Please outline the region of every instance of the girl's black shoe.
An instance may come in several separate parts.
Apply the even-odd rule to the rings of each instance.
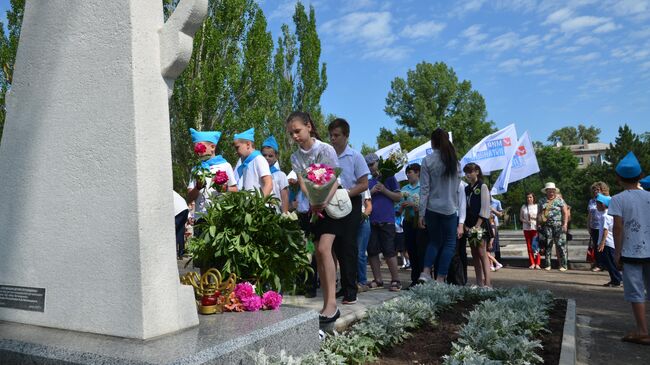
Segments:
[[[321,314],[320,316],[319,314],[319,323],[323,324],[326,323],[331,323],[336,321],[340,316],[340,310],[337,308],[336,312],[330,317],[325,316]]]

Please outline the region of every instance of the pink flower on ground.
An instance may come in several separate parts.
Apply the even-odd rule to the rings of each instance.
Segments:
[[[201,155],[205,153],[207,150],[206,146],[201,143],[197,143],[194,147],[194,151],[197,155]]]
[[[280,307],[280,306],[282,302],[282,295],[274,291],[267,291],[267,292],[263,294],[262,299],[263,304],[265,308],[265,309],[269,309],[274,310]]]
[[[241,298],[242,304],[243,306],[246,311],[257,311],[261,309],[263,304],[262,303],[262,298],[259,296],[254,294],[250,296],[242,299]]]
[[[240,283],[235,286],[234,292],[236,296],[239,300],[243,302],[244,299],[252,296],[255,295],[253,287],[249,282],[243,282],[245,283]]]

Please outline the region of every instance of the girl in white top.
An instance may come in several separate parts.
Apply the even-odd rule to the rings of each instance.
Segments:
[[[538,251],[533,250],[533,240],[537,235],[537,225],[538,207],[535,195],[531,192],[526,193],[526,203],[521,206],[519,217],[522,225],[527,247],[530,265],[528,269],[541,269],[540,265],[541,261],[541,256]]]
[[[320,312],[319,320],[321,324],[332,323],[341,315],[337,306],[335,297],[336,283],[336,271],[332,254],[332,246],[336,235],[344,233],[341,222],[329,217],[324,209],[334,194],[339,184],[335,182],[324,204],[316,206],[311,204],[310,209],[313,214],[320,212],[325,217],[319,219],[310,225],[310,232],[313,236],[316,249],[317,270],[320,278],[321,287],[323,294],[323,306]],[[299,145],[299,149],[291,155],[292,170],[296,172],[302,192],[308,197],[308,192],[305,186],[302,176],[305,171],[311,164],[318,163],[326,164],[332,167],[338,167],[338,157],[334,148],[330,145],[320,141],[314,123],[307,112],[294,112],[286,119],[286,129],[293,140]]]

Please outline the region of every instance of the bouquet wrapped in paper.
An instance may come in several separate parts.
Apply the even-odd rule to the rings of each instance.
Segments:
[[[307,193],[310,205],[321,205],[325,204],[328,196],[340,172],[340,168],[334,168],[325,164],[312,164],[304,171],[303,178]]]
[[[468,233],[468,242],[470,246],[474,248],[479,247],[482,243],[484,235],[484,229],[480,227],[471,227]]]
[[[406,165],[408,161],[406,155],[400,150],[393,150],[386,159],[380,158],[378,162],[378,169],[380,173],[380,182],[383,183],[388,179],[392,177],[401,170]]]

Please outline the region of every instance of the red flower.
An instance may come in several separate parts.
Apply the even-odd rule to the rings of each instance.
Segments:
[[[221,170],[217,171],[213,179],[213,181],[215,185],[222,185],[226,183],[229,179],[227,173],[224,171]]]
[[[207,150],[206,146],[201,143],[197,143],[194,147],[194,151],[197,155],[201,155],[205,153]]]

